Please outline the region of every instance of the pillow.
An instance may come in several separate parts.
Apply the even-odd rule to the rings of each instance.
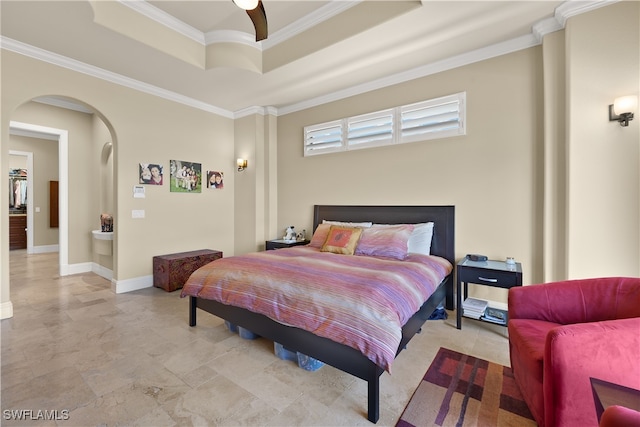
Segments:
[[[355,252],[356,255],[382,256],[403,260],[406,256],[408,251],[408,241],[414,228],[413,224],[385,225],[380,225],[376,224],[369,228],[363,229],[363,233]]]
[[[338,254],[353,255],[359,240],[362,234],[363,228],[357,227],[347,227],[336,225],[331,225],[326,240],[321,249],[322,252],[330,252]]]
[[[434,222],[426,222],[428,223],[415,224],[413,231],[408,241],[408,253],[413,253],[426,255],[430,255],[430,250],[432,241]]]
[[[309,244],[312,247],[321,248],[326,240],[331,226],[330,224],[323,224],[318,225],[313,235]]]
[[[349,222],[333,221],[323,220],[322,224],[338,225],[348,227],[361,227],[368,228],[372,226],[372,222]]]

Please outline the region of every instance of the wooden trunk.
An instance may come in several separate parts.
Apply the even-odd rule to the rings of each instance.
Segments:
[[[182,288],[184,284],[193,272],[202,266],[217,259],[222,258],[223,252],[207,249],[170,254],[153,257],[153,285],[169,292]]]

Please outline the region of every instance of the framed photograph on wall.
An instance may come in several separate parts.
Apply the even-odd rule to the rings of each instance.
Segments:
[[[224,173],[217,171],[207,171],[207,188],[212,189],[224,189]]]
[[[139,163],[139,184],[158,185],[163,185],[163,168],[161,164],[157,163]]]
[[[170,191],[173,192],[200,193],[202,186],[202,169],[200,163],[176,160],[170,160],[171,177],[170,182]]]

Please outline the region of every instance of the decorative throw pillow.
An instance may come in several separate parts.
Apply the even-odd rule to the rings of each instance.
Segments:
[[[323,224],[318,225],[313,235],[309,244],[312,247],[321,248],[326,240],[331,226],[330,224]]]
[[[408,241],[414,228],[413,224],[401,224],[397,225],[374,225],[371,227],[363,230],[362,236],[355,250],[355,255],[383,256],[402,260],[406,257],[408,250]]]
[[[333,225],[331,225],[326,240],[321,249],[322,252],[330,252],[338,254],[353,255],[356,247],[364,229],[356,227],[348,227]]]

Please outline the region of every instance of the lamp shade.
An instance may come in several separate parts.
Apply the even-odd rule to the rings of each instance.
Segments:
[[[626,113],[636,113],[638,106],[638,97],[632,95],[630,96],[625,96],[617,98],[614,101],[613,107],[615,115],[620,115]]]
[[[252,10],[256,8],[258,6],[259,0],[233,0],[233,1],[236,5],[242,9],[247,10]]]

